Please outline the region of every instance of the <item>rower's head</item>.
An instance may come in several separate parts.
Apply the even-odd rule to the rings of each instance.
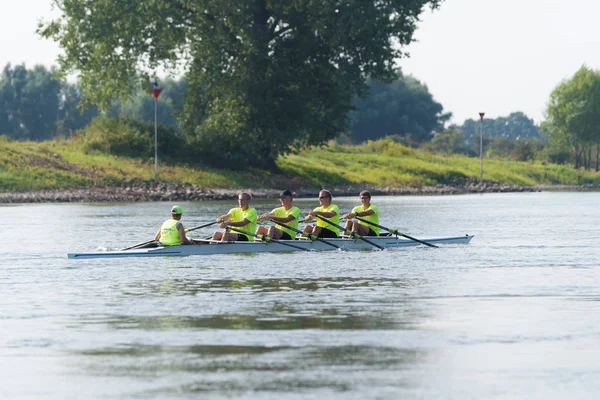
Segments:
[[[177,219],[177,220],[181,219],[182,213],[183,212],[181,207],[178,205],[174,205],[171,210],[171,214],[173,219]]]
[[[280,193],[279,198],[281,202],[284,207],[287,206],[291,205],[293,198],[292,192],[288,190],[285,190]]]
[[[360,192],[359,196],[361,203],[365,205],[369,205],[370,204],[371,196],[370,192],[366,190],[364,190]]]
[[[332,201],[332,195],[330,191],[326,190],[321,190],[319,193],[319,200],[320,204],[324,206],[328,206]]]
[[[243,210],[245,210],[248,208],[252,198],[250,194],[245,192],[241,192],[238,196],[238,203],[239,207]]]

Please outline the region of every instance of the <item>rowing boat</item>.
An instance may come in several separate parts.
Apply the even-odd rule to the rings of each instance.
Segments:
[[[342,249],[347,250],[374,249],[371,244],[360,239],[346,238],[339,238],[335,239],[326,239],[322,241],[302,240],[282,240],[275,242],[270,241],[252,242],[215,242],[207,241],[194,245],[161,246],[138,248],[129,250],[113,251],[105,251],[82,253],[67,253],[68,259],[114,258],[125,257],[187,256],[196,255],[205,255],[251,253],[274,252],[285,252],[305,250],[323,251],[328,250],[336,250],[332,244]],[[367,236],[368,240],[384,248],[399,248],[421,245],[418,242],[395,236]],[[463,235],[465,236],[432,238],[424,239],[427,243],[442,244],[468,244],[474,235]],[[285,244],[294,244],[293,248]]]

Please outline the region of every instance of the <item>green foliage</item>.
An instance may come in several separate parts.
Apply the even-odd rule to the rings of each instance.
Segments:
[[[425,143],[420,147],[424,150],[434,153],[440,153],[449,155],[452,154],[462,154],[472,156],[478,155],[466,145],[462,131],[455,129],[448,129],[441,132],[436,133],[431,141]]]
[[[161,125],[178,128],[179,124],[177,120],[177,115],[181,113],[184,103],[184,97],[187,85],[184,78],[178,80],[168,79],[164,80],[160,85],[161,91],[156,109],[156,118]],[[154,123],[155,119],[155,108],[154,99],[149,90],[148,83],[138,88],[135,93],[127,102],[123,103],[118,100],[113,100],[109,116],[117,117],[118,116],[145,122],[148,123]]]
[[[432,133],[443,130],[444,124],[451,118],[451,113],[443,113],[443,107],[433,99],[426,86],[412,77],[399,76],[394,82],[388,84],[372,80],[369,81],[369,94],[364,98],[355,100],[356,111],[351,113],[351,135],[354,141],[375,140],[390,135],[397,135],[409,138],[410,141],[417,144],[431,139]]]
[[[499,117],[494,119],[486,118],[483,119],[483,134],[488,138],[505,138],[512,141],[530,139],[542,139],[541,131],[534,123],[534,121],[521,112],[515,112],[506,117]],[[453,125],[449,128],[462,131],[467,145],[471,148],[479,147],[480,125],[480,120],[468,119],[460,126]]]
[[[13,68],[8,63],[3,70],[0,79],[0,101],[3,106],[0,110],[0,132],[7,134],[14,138],[24,140],[39,140],[49,138],[56,134],[56,126],[60,87],[60,82],[53,76],[53,72],[40,65],[36,66],[31,70],[27,70],[24,65],[19,65]]]
[[[109,154],[127,157],[135,157],[145,159],[154,158],[154,124],[127,118],[115,118],[97,117],[92,121],[91,125],[84,130],[80,138],[84,144],[84,152],[103,152]],[[159,157],[177,158],[184,148],[185,143],[175,129],[160,125],[158,131],[158,141]]]
[[[39,64],[30,70],[23,65],[18,65],[13,68],[9,62],[4,68],[0,77],[0,102],[2,106],[0,110],[0,132],[13,138],[21,140],[46,140],[59,135],[65,135],[86,125],[98,111],[93,108],[83,113],[77,109],[80,99],[80,93],[75,85],[60,82],[56,76],[55,67],[49,70]]]
[[[387,81],[395,77],[395,60],[403,56],[403,46],[412,42],[414,30],[425,5],[436,8],[441,0],[391,0],[383,2],[355,1],[340,2],[318,1],[211,0],[196,2],[178,0],[132,1],[112,0],[95,1],[79,0],[53,0],[62,12],[61,17],[40,26],[39,33],[58,42],[64,53],[59,59],[62,74],[78,71],[85,99],[107,110],[116,96],[124,103],[132,96],[140,80],[144,81],[160,67],[171,71],[178,68],[187,71],[188,89],[182,113],[183,131],[194,138],[190,140],[203,146],[197,151],[222,165],[249,165],[270,168],[279,154],[287,154],[307,145],[319,145],[347,130],[353,96],[364,93],[366,77]]]
[[[406,147],[390,140],[382,140],[354,146],[333,145],[320,148],[314,147],[295,154],[278,158],[277,163],[283,174],[273,174],[259,170],[217,170],[202,167],[196,164],[181,164],[161,163],[159,179],[163,182],[196,184],[208,188],[270,187],[275,188],[317,185],[328,187],[345,184],[402,187],[444,184],[459,184],[474,180],[479,176],[479,159],[462,156],[440,156]],[[76,188],[112,185],[122,185],[132,181],[145,181],[154,180],[154,163],[150,160],[119,157],[97,151],[85,152],[87,135],[80,135],[68,140],[58,139],[42,143],[12,141],[0,135],[0,192]],[[492,181],[523,185],[546,184],[569,184],[600,183],[600,173],[573,169],[569,166],[532,162],[520,162],[492,159],[484,159],[484,178]]]
[[[547,108],[547,114],[548,118],[544,125],[544,129],[548,134],[553,145],[560,148],[571,150],[576,168],[582,166],[589,170],[593,164],[593,148],[595,148],[595,169],[598,171],[600,147],[600,131],[598,127],[600,120],[600,72],[582,66],[571,79],[561,82],[551,93]]]

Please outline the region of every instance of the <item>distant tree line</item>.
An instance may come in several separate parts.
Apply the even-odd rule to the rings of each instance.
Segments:
[[[40,64],[28,70],[24,65],[13,66],[9,63],[3,68],[0,79],[0,133],[18,140],[45,140],[60,135],[66,135],[89,124],[98,111],[94,106],[84,111],[77,108],[81,100],[81,91],[77,84],[61,83],[55,74],[55,68],[48,69]]]
[[[148,144],[148,156],[152,155],[154,112],[154,100],[149,91],[150,85],[140,85],[132,97],[124,102],[113,98],[108,110],[102,113],[95,107],[87,108],[82,104],[81,89],[78,83],[64,83],[57,78],[55,68],[47,69],[41,65],[29,70],[23,65],[12,67],[9,63],[0,79],[0,94],[4,105],[0,133],[19,140],[43,140],[58,136],[68,136],[77,130],[87,127],[96,116],[103,118],[118,118],[125,120],[122,124],[100,123],[95,127],[103,126],[102,132],[119,142],[112,146],[105,140],[94,139],[94,143],[104,143],[97,148],[124,149],[126,140],[113,130],[120,128],[133,130],[131,143],[138,143],[145,134]],[[407,143],[417,144],[429,141],[435,132],[441,130],[452,114],[443,112],[443,106],[435,101],[426,87],[413,77],[399,75],[390,84],[368,79],[364,97],[355,96],[353,110],[349,112],[350,127],[347,136],[353,144],[392,135]],[[161,127],[161,135],[178,135],[180,139],[190,133],[184,129],[186,115],[184,110],[188,87],[187,81],[185,77],[176,80],[172,79],[160,80],[161,93],[158,99],[158,120]],[[201,157],[189,146],[184,146],[188,158]],[[200,120],[207,117],[200,107],[194,118]],[[196,141],[196,145],[204,149],[209,144]],[[139,154],[138,150],[131,154]]]
[[[101,112],[95,107],[83,107],[81,89],[78,83],[66,83],[57,78],[56,69],[37,65],[28,70],[26,66],[6,64],[0,77],[0,134],[19,140],[45,140],[58,136],[67,137],[87,127],[88,134],[105,136],[92,138],[88,143],[93,148],[118,154],[151,158],[153,153],[154,100],[149,92],[149,85],[141,85],[132,97],[123,103],[113,98],[109,110]],[[484,156],[506,158],[523,161],[547,161],[557,163],[572,163],[576,168],[599,169],[600,149],[600,131],[597,127],[600,114],[600,73],[583,66],[571,79],[561,82],[552,93],[547,110],[548,119],[538,126],[522,112],[515,112],[505,117],[483,119]],[[455,124],[445,127],[452,114],[443,111],[443,106],[434,100],[427,87],[411,76],[398,75],[396,79],[388,83],[368,79],[366,96],[354,98],[354,110],[349,112],[350,126],[342,141],[355,143],[387,137],[414,147],[419,146],[428,151],[450,154],[479,155],[480,120],[468,119],[461,125]],[[159,146],[166,155],[191,161],[200,159],[205,150],[197,151],[204,144],[184,138],[187,132],[183,129],[188,82],[184,77],[179,79],[166,79],[160,82],[162,90],[158,104],[158,120],[160,124]],[[195,118],[207,118],[199,109]],[[91,124],[95,117],[101,118],[97,123]]]

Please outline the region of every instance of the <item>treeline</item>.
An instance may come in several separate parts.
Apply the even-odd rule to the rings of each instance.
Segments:
[[[111,122],[97,122],[95,127],[103,126],[103,132],[117,141],[115,129],[133,130],[131,143],[137,143],[144,129],[149,142],[147,147],[151,151],[155,107],[149,85],[141,85],[132,97],[124,102],[114,98],[111,102],[109,109],[101,113],[95,106],[87,107],[82,103],[81,90],[78,84],[61,82],[56,75],[56,68],[48,69],[39,65],[29,70],[23,64],[13,67],[8,63],[0,78],[0,94],[3,104],[0,128],[0,133],[18,140],[45,140],[58,136],[67,137],[88,126],[96,116],[121,119],[121,123]],[[367,94],[364,98],[355,95],[353,109],[348,116],[351,123],[346,137],[354,144],[367,140],[375,140],[390,135],[402,136],[407,143],[419,144],[431,140],[432,133],[441,130],[452,114],[443,112],[443,106],[435,101],[426,86],[414,78],[399,75],[397,79],[388,84],[369,79]],[[194,130],[185,130],[182,112],[185,105],[188,85],[185,77],[177,80],[169,79],[160,81],[161,93],[158,100],[158,120],[161,127],[161,136],[169,135],[187,136],[184,141],[189,144],[194,142]],[[103,142],[105,147],[124,150],[121,141],[128,141],[121,136],[113,147],[109,139],[93,138],[94,143]],[[201,121],[208,116],[199,108],[195,118]],[[189,157],[194,158],[193,151],[188,150]],[[132,150],[131,155],[140,153]]]
[[[462,125],[451,124],[448,129],[436,132],[431,141],[423,146],[427,151],[460,154],[471,156],[478,156],[480,149],[480,135],[482,136],[484,153],[485,157],[495,157],[522,161],[546,160],[548,156],[544,151],[547,144],[546,138],[534,121],[521,112],[514,112],[505,117],[492,118],[484,118],[483,121],[471,119],[466,119]]]
[[[113,100],[108,110],[101,113],[97,107],[82,102],[81,88],[79,84],[60,81],[55,66],[49,69],[39,64],[28,70],[24,64],[13,66],[9,63],[4,68],[0,77],[0,133],[16,140],[29,140],[38,141],[50,139],[57,136],[67,137],[88,126],[96,116],[125,118],[141,122],[154,122],[154,100],[147,90],[140,89],[131,99],[122,104],[118,99]],[[163,92],[159,98],[158,116],[161,126],[178,127],[177,112],[182,108],[186,85],[185,80],[166,80],[162,85]]]
[[[56,76],[56,68],[48,69],[40,64],[28,70],[24,65],[13,66],[8,63],[1,72],[0,81],[0,133],[18,140],[32,140],[37,141],[50,139],[58,135],[64,136],[89,124],[98,113],[97,108],[93,107],[86,110],[77,108],[81,100],[81,92],[78,84],[61,83]]]
[[[460,125],[454,124],[444,128],[451,116],[433,97],[426,86],[413,77],[400,76],[389,84],[369,79],[367,95],[362,98],[355,96],[354,110],[349,113],[350,126],[347,133],[338,138],[338,142],[355,144],[387,137],[404,144],[437,153],[479,156],[480,128],[483,132],[484,156],[525,161],[544,161],[562,164],[571,162],[576,168],[599,169],[600,135],[596,122],[600,115],[600,104],[594,104],[595,98],[599,99],[600,78],[598,72],[582,67],[573,78],[559,84],[552,94],[548,107],[548,120],[542,124],[542,129],[522,112],[516,112],[504,117],[484,118],[481,126],[479,120],[469,119]],[[28,69],[23,65],[12,66],[7,64],[0,75],[0,133],[17,140],[46,140],[58,136],[67,138],[76,134],[87,136],[85,140],[90,150],[100,150],[119,155],[152,158],[153,150],[154,100],[149,92],[149,86],[140,88],[131,99],[123,103],[113,99],[109,110],[101,113],[95,106],[87,107],[82,103],[81,90],[78,84],[62,82],[56,77],[56,69],[38,66]],[[188,86],[184,77],[178,80],[168,79],[160,82],[162,90],[157,109],[160,126],[159,145],[162,155],[192,162],[202,160],[207,146],[182,128],[181,118]],[[198,120],[207,117],[199,111]]]

